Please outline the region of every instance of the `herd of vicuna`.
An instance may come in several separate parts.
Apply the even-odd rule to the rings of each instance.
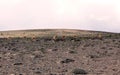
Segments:
[[[46,37],[45,39],[48,40],[59,41],[63,41],[69,37],[69,36],[61,36],[54,35],[53,37],[49,38]],[[89,38],[98,39],[102,39],[103,38],[102,34],[98,34],[97,36],[90,37],[92,36],[88,37],[90,36],[86,37],[81,37],[84,38]],[[75,36],[70,36],[71,37],[73,40],[80,37],[77,35],[73,35]],[[34,40],[36,39],[36,36],[32,36],[31,39]],[[11,37],[4,37],[7,39],[13,38]],[[22,38],[30,38],[26,36],[25,36]],[[1,34],[1,36],[2,36],[2,35]],[[20,38],[21,38],[21,37],[20,36]]]

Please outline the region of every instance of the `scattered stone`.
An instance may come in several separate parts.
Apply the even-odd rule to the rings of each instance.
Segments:
[[[35,55],[34,58],[36,59],[37,58],[41,58],[45,56],[40,55]]]
[[[76,60],[70,59],[66,59],[60,62],[63,63],[67,63],[74,62]]]
[[[75,51],[69,51],[69,53],[73,54],[77,54],[76,53]]]
[[[46,53],[46,50],[43,48],[42,48],[39,50],[43,53]]]
[[[52,49],[52,51],[58,51],[58,49]]]
[[[109,50],[112,50],[114,48],[109,48]]]
[[[52,73],[49,75],[58,75],[56,74],[52,74]]]
[[[34,72],[37,74],[41,74],[41,72],[39,71]]]
[[[64,69],[63,68],[62,72],[68,72],[68,70]]]
[[[13,65],[23,65],[23,63],[16,63]]]
[[[89,55],[90,58],[99,58],[99,56],[95,55]]]
[[[106,49],[106,47],[101,47],[101,49]]]
[[[15,33],[15,36],[10,38],[8,38],[9,36],[10,35],[6,33],[7,37],[0,38],[0,75],[31,75],[29,74],[38,75],[85,75],[90,73],[91,74],[106,74],[106,73],[114,75],[118,75],[120,74],[119,67],[120,61],[119,63],[120,50],[119,52],[120,46],[120,39],[118,36],[114,36],[114,35],[110,38],[105,37],[110,33],[106,33],[101,37],[106,36],[102,39],[104,40],[100,40],[98,36],[98,33],[96,32],[89,33],[89,35],[86,35],[88,32],[83,32],[82,35],[78,33],[76,34],[74,38],[73,36],[75,32],[70,33],[70,37],[67,35],[62,37],[63,33],[67,34],[69,31],[66,33],[66,29],[65,31],[61,32],[60,37],[58,31],[55,31],[55,33],[52,31],[51,30],[50,35],[46,32],[42,31],[48,36],[43,37],[43,34],[40,32],[34,32],[30,33],[27,31],[24,32],[24,35],[18,34]],[[58,37],[51,38],[55,35]],[[85,36],[84,37],[84,33],[85,33]],[[57,32],[57,36],[56,34]],[[25,35],[25,39],[24,37]]]
[[[85,70],[81,69],[74,69],[72,72],[72,73],[77,74],[87,74],[87,72]]]
[[[15,51],[18,49],[14,48],[11,50]]]

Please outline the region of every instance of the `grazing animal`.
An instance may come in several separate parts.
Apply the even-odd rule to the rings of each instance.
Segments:
[[[31,40],[32,38],[32,41],[36,41],[35,36],[32,36]]]
[[[55,37],[54,35],[52,39],[55,41],[64,41],[65,40],[65,36],[63,36],[59,37],[55,35]]]
[[[97,38],[101,40],[102,40],[102,35],[100,34],[98,34]]]
[[[55,42],[57,38],[56,34],[55,37],[54,35],[52,39],[53,39]]]
[[[62,40],[65,40],[65,36],[62,36]]]

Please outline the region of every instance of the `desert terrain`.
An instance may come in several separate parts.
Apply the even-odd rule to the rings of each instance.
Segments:
[[[107,32],[93,31],[81,30],[61,29],[42,29],[40,30],[28,30],[8,31],[1,31],[0,34],[0,75],[120,75],[120,33],[113,33]]]

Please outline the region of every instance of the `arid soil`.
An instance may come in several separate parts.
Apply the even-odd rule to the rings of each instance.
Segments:
[[[27,31],[12,31],[0,32],[0,75],[120,75],[120,34],[118,33],[99,32],[91,31],[71,30],[31,30]]]

